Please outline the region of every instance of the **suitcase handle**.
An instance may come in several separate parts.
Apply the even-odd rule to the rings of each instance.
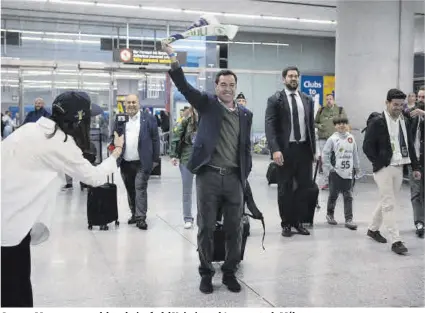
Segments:
[[[111,177],[111,183],[114,184],[114,175],[112,172]],[[109,158],[110,154],[110,151],[107,146],[107,155]],[[110,183],[109,179],[109,175],[107,175],[107,181],[108,185]]]
[[[314,174],[313,183],[316,182],[317,175],[320,164],[320,160],[318,159],[317,158],[315,170]]]

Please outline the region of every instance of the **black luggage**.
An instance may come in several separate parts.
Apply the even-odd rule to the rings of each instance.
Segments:
[[[276,163],[272,162],[269,165],[266,175],[267,181],[268,181],[268,185],[275,184],[277,184],[277,174],[278,166]]]
[[[102,186],[96,187],[90,187],[88,190],[87,203],[87,207],[88,229],[91,230],[93,226],[100,226],[100,230],[107,230],[110,228],[106,225],[114,221],[116,226],[119,226],[118,215],[117,192],[117,187],[113,181],[113,173],[112,176],[112,181],[110,184],[108,175],[108,182]]]
[[[305,194],[301,195],[298,196],[303,197],[307,197],[307,201],[308,203],[307,208],[307,212],[305,212],[304,217],[301,222],[304,223],[310,224],[312,226],[313,224],[316,208],[319,209],[320,207],[318,201],[319,192],[319,188],[316,182],[317,174],[320,166],[320,162],[319,159],[316,163],[312,185],[306,192]]]
[[[152,169],[151,176],[161,176],[161,159],[160,157],[158,165]]]
[[[214,233],[214,247],[213,262],[220,262],[225,260],[225,234],[222,223],[217,221],[216,226]],[[241,257],[242,261],[244,257],[245,248],[250,227],[249,220],[248,218],[242,218],[242,234]]]

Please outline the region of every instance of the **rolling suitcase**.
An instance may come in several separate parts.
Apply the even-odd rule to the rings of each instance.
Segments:
[[[160,157],[158,165],[152,169],[151,176],[161,176],[161,159]]]
[[[100,226],[100,230],[109,230],[108,224],[114,221],[116,226],[119,226],[118,216],[117,193],[117,187],[114,183],[113,173],[112,175],[112,183],[109,182],[109,175],[107,183],[101,186],[97,187],[91,187],[88,189],[87,204],[87,209],[88,229],[91,230],[93,226]]]
[[[312,185],[307,191],[304,195],[300,195],[303,196],[307,196],[307,212],[305,212],[304,217],[302,220],[302,223],[306,223],[311,225],[312,226],[313,225],[314,217],[316,209],[320,209],[320,207],[318,203],[319,189],[319,188],[316,182],[317,174],[320,166],[320,162],[319,159],[316,163],[314,175],[312,183]]]
[[[213,262],[220,262],[225,260],[225,233],[223,228],[223,224],[217,220],[216,227],[214,234],[214,245]],[[249,235],[250,228],[249,219],[247,218],[242,218],[242,231],[241,254],[241,261],[243,260],[247,239]]]

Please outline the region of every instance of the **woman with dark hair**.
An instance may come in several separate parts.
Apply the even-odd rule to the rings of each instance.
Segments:
[[[194,176],[190,170],[186,167],[193,150],[193,144],[195,140],[197,131],[198,119],[193,107],[190,107],[188,115],[174,128],[170,150],[171,163],[176,167],[179,162],[179,166],[181,174],[183,189],[183,194],[182,198],[183,206],[183,218],[185,223],[184,226],[187,230],[193,227],[192,203],[192,194],[193,178]]]
[[[32,289],[30,277],[31,273],[30,243],[34,245],[46,241],[50,232],[48,227],[52,211],[56,204],[56,196],[60,189],[63,178],[66,174],[92,186],[100,186],[106,182],[107,175],[117,171],[116,159],[121,155],[124,141],[123,136],[119,137],[116,133],[114,141],[115,149],[108,158],[95,168],[83,155],[89,148],[89,133],[91,106],[90,97],[85,92],[65,92],[57,97],[52,106],[52,116],[48,118],[42,116],[36,123],[28,123],[19,128],[2,142],[1,207],[2,211],[1,232],[1,307],[33,307]]]

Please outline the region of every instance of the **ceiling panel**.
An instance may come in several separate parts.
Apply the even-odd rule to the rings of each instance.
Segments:
[[[217,19],[222,23],[235,24],[241,26],[242,31],[254,31],[276,33],[287,33],[326,36],[334,36],[335,30],[335,24],[330,21],[336,20],[336,11],[334,7],[309,6],[323,1],[288,1],[284,3],[276,2],[267,2],[255,0],[218,0],[214,1],[206,0],[157,0],[153,1],[127,0],[125,2],[117,0],[99,0],[97,5],[93,5],[94,0],[63,1],[59,0],[41,1],[17,0],[3,0],[1,4],[3,17],[17,16],[23,19],[26,17],[57,18],[90,22],[107,18],[108,22],[145,24],[147,20],[151,20],[151,24],[169,24],[183,27],[196,20],[202,13],[197,11],[217,13]],[[156,10],[165,8],[191,10],[189,11],[165,11]],[[274,17],[281,18],[296,18],[300,20],[291,20],[273,19]],[[324,3],[331,4],[335,1],[324,1]],[[308,5],[298,5],[304,3]]]

